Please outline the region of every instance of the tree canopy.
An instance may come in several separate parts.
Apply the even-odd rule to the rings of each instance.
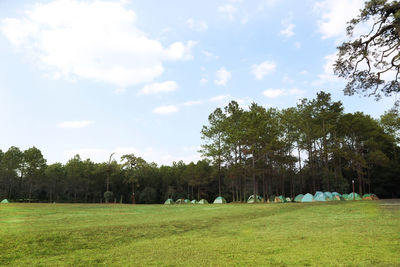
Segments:
[[[365,7],[361,10],[359,15],[348,23],[347,30],[347,34],[350,40],[341,44],[338,48],[338,57],[335,63],[334,68],[335,74],[340,77],[344,77],[348,82],[344,90],[345,94],[350,95],[357,93],[363,94],[369,96],[373,95],[378,99],[384,96],[389,96],[400,91],[399,75],[400,69],[400,2],[388,0],[370,0],[365,3]],[[366,27],[370,27],[366,33],[361,33]]]

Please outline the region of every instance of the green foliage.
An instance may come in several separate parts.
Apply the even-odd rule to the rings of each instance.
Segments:
[[[334,66],[336,75],[346,78],[348,82],[344,90],[345,94],[352,95],[355,93],[362,93],[366,95],[373,95],[378,99],[383,95],[389,96],[400,91],[400,84],[398,78],[400,70],[400,1],[378,0],[370,0],[365,3],[365,7],[361,10],[359,15],[348,23],[347,32],[350,40],[344,43],[338,47],[338,58]],[[356,36],[353,36],[357,27],[365,26],[368,22],[373,25],[369,32]]]

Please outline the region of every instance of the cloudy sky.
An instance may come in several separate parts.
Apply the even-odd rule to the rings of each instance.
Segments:
[[[371,98],[343,96],[344,82],[331,75],[336,48],[344,38],[346,22],[354,16],[363,5],[363,0],[322,0],[318,1],[270,0],[243,0],[163,1],[157,0],[84,1],[78,0],[28,1],[0,0],[0,149],[6,150],[13,145],[25,149],[35,146],[42,150],[49,163],[66,161],[77,153],[98,162],[108,160],[109,154],[116,151],[116,158],[129,152],[160,164],[168,164],[180,160],[187,162],[201,159],[197,151],[202,141],[200,131],[210,113],[217,107],[222,107],[231,100],[237,100],[244,108],[254,101],[262,106],[283,108],[295,105],[300,98],[313,98],[320,89],[331,93],[335,101],[342,100],[346,112],[362,111],[377,118],[394,103],[394,98],[376,102]]]

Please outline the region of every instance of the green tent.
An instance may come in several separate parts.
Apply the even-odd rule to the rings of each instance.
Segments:
[[[254,200],[254,196],[252,195],[248,198],[247,203],[253,203],[255,202]],[[261,202],[263,202],[263,198],[261,196],[257,195],[256,202]]]
[[[294,202],[301,202],[301,201],[304,196],[303,194],[301,194],[297,195],[294,199]]]
[[[362,198],[364,200],[376,200],[380,199],[374,194],[370,193],[368,194],[364,194]]]
[[[337,192],[332,192],[332,195],[335,196],[340,196],[342,195]]]
[[[218,196],[214,201],[213,203],[216,204],[223,204],[227,203],[225,199],[221,196]]]
[[[355,193],[354,198],[356,200],[362,200],[362,199],[359,194]],[[351,194],[348,194],[347,200],[353,200],[353,193],[349,193]]]
[[[188,199],[185,199],[184,202],[187,204],[192,202]]]
[[[9,203],[10,202],[6,199],[3,199],[0,203],[5,204]]]
[[[320,192],[319,192],[315,194],[314,197],[314,201],[326,201],[327,199],[326,195],[324,193]]]
[[[348,194],[342,194],[342,198],[345,200],[347,200],[348,196]]]
[[[200,204],[208,204],[208,201],[206,199],[202,199],[197,203]]]
[[[309,193],[305,194],[301,200],[301,202],[312,202],[313,200],[313,195]]]
[[[192,199],[191,204],[197,204],[198,203],[197,200],[193,200]]]
[[[175,203],[173,199],[172,199],[168,199],[163,203],[166,205],[176,204]]]
[[[186,204],[184,199],[179,199],[177,200],[176,200],[175,204]]]
[[[284,197],[280,195],[280,196],[275,197],[274,202],[279,203],[284,203],[285,202],[285,198]]]

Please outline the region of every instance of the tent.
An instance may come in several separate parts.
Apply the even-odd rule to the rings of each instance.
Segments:
[[[192,199],[191,204],[197,204],[198,203],[197,200],[193,200]]]
[[[227,203],[225,199],[221,196],[218,196],[214,201],[213,203],[216,204],[223,204]]]
[[[206,199],[202,199],[197,203],[200,204],[208,204],[208,201]]]
[[[280,195],[280,196],[275,197],[274,202],[279,203],[284,203],[285,202],[285,198],[284,197]]]
[[[10,202],[6,199],[3,199],[0,203],[5,204],[9,203]]]
[[[346,200],[353,200],[353,194],[354,193],[350,193],[349,195],[348,193],[348,196]],[[355,198],[354,199],[357,200],[362,200],[362,199],[359,194],[355,193]]]
[[[168,205],[175,204],[174,200],[169,198],[170,199],[168,199],[163,203],[166,205]]]
[[[342,195],[337,192],[332,192],[332,195],[335,196],[340,196]]]
[[[286,197],[285,200],[285,202],[292,202],[292,199],[288,197]]]
[[[186,199],[184,200],[185,204],[190,203],[191,203],[189,199]]]
[[[324,192],[325,197],[326,195],[326,200],[333,200],[333,194],[330,192]]]
[[[319,192],[315,194],[314,197],[314,201],[327,201],[327,198],[325,194],[321,192]]]
[[[309,193],[305,194],[301,200],[301,202],[312,202],[313,200],[313,195]]]
[[[377,200],[379,199],[375,194],[369,193],[371,194],[364,194],[362,198],[364,200]]]
[[[248,198],[247,203],[253,203],[255,202],[254,200],[254,196],[252,195]],[[261,202],[263,202],[263,198],[261,196],[257,195],[256,202]]]
[[[314,199],[317,195],[322,194],[324,193],[320,191],[316,191],[314,195]]]
[[[301,194],[297,195],[294,199],[294,202],[301,202],[301,201],[304,196],[303,194]]]
[[[180,199],[176,200],[175,204],[185,204],[185,200],[183,199]]]
[[[345,200],[347,200],[348,196],[348,194],[342,194],[342,198]]]

